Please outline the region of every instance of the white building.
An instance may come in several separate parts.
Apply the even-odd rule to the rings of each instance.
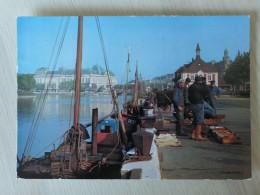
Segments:
[[[59,70],[54,72],[50,71],[49,72],[47,68],[40,68],[36,70],[34,77],[36,81],[36,84],[41,84],[39,83],[45,84],[45,88],[46,90],[47,86],[51,78],[51,84],[49,89],[57,91],[59,88],[60,83],[68,81],[71,81],[75,79],[74,72],[76,71],[73,69],[67,69],[62,67]],[[90,87],[94,85],[95,84],[98,88],[104,85],[105,89],[109,89],[109,83],[107,73],[103,68],[98,65],[95,65],[91,68],[82,68],[81,82],[82,84]],[[112,86],[117,85],[117,77],[111,72],[110,71],[111,84]]]
[[[203,61],[200,57],[200,49],[199,44],[197,44],[196,53],[196,59],[192,59],[192,62],[188,64],[185,64],[181,67],[175,72],[175,77],[179,79],[180,78],[184,79],[189,78],[191,79],[191,85],[195,80],[196,75],[207,78],[206,79],[206,83],[209,84],[211,80],[215,80],[217,87],[219,83],[219,75],[218,68],[210,64]]]

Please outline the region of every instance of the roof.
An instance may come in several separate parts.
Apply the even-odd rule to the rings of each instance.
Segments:
[[[200,58],[197,58],[194,60],[189,64],[186,64],[184,65],[182,71],[180,68],[179,70],[183,73],[196,73],[201,70],[201,71],[206,72],[218,72],[218,69],[210,64],[209,64],[205,62]]]
[[[85,74],[91,74],[100,75],[104,75],[106,74],[106,70],[105,70],[100,66],[96,64],[97,65],[95,65],[90,68],[82,68],[82,75]],[[55,70],[54,74],[63,75],[74,75],[75,69],[70,69],[62,67],[60,68],[56,71]],[[42,73],[42,70],[47,70],[47,68],[43,68],[45,67],[38,69],[37,69],[35,73],[36,74]],[[113,72],[109,71],[109,72],[111,76],[115,76],[115,74]],[[52,72],[53,71],[48,71],[48,74],[51,74]]]

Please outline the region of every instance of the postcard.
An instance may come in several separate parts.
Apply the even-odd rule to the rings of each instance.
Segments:
[[[251,179],[250,89],[250,16],[111,16],[47,17],[19,17],[17,21],[18,103],[17,178],[66,179],[236,179]]]

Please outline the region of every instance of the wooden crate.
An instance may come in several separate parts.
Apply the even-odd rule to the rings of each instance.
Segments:
[[[192,121],[188,119],[185,119],[184,122],[184,124],[192,124]]]
[[[220,122],[224,122],[226,118],[226,116],[224,115],[214,115],[214,119],[216,119]]]
[[[165,124],[170,124],[171,122],[171,120],[169,119],[164,119],[163,122]]]
[[[240,137],[236,136],[232,137],[223,137],[221,141],[219,141],[223,144],[242,144],[242,139]]]
[[[226,117],[224,116],[226,115],[214,115],[214,118],[206,119],[204,120],[204,124],[207,125],[217,125],[221,122],[224,122]]]
[[[217,132],[214,134],[216,138],[220,143],[225,144],[242,144],[242,139],[238,136],[239,135],[230,131],[226,132]]]
[[[211,129],[211,131],[214,135],[214,133],[229,132],[229,130],[225,128],[220,128],[222,129],[217,128],[219,129]]]

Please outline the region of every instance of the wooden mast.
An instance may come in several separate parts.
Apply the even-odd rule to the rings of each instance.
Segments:
[[[74,110],[74,128],[77,130],[79,127],[79,123],[80,105],[80,99],[81,81],[81,72],[82,54],[82,43],[83,25],[83,16],[79,16],[78,25],[78,33],[77,50],[76,69],[75,87],[75,91]]]
[[[135,84],[134,95],[134,99],[133,106],[137,107],[138,105],[138,64],[136,61],[136,67],[135,80]]]
[[[129,68],[130,54],[130,46],[129,49],[128,57],[127,66],[127,72],[126,85],[126,90],[125,99],[125,103],[127,103],[127,97],[128,83],[128,78]]]

